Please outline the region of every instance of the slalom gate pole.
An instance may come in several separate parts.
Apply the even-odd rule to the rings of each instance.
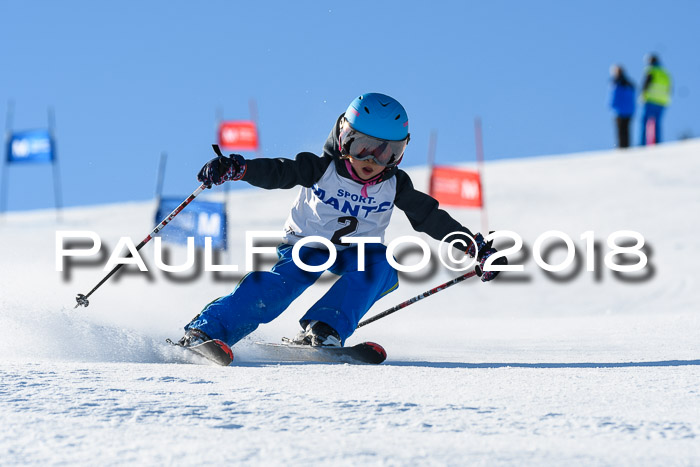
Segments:
[[[357,327],[361,327],[371,323],[393,313],[427,297],[443,290],[451,286],[477,275],[476,271],[471,271],[463,275],[455,278],[423,293],[399,304],[372,317],[359,323]]]
[[[191,202],[205,189],[207,188],[205,184],[202,184],[190,195],[162,221],[152,230],[150,234],[139,243],[136,247],[136,251],[138,251],[146,244],[162,229],[186,207]],[[113,268],[95,287],[86,294],[78,294],[76,298],[77,303],[75,307],[82,306],[88,307],[89,303],[88,298],[104,283],[122,267],[125,263],[120,263]]]

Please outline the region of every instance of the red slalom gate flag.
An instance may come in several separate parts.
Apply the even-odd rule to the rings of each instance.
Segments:
[[[472,207],[479,208],[483,206],[480,176],[478,172],[468,170],[435,166],[432,170],[430,181],[430,195],[436,199],[442,204],[447,205],[463,207]]]
[[[220,124],[219,129],[219,145],[224,148],[232,150],[245,150],[256,151],[258,148],[258,137],[255,122],[249,121],[225,121]]]

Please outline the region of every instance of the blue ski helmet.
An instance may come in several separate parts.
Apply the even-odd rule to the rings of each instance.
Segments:
[[[393,141],[400,141],[405,139],[409,136],[408,127],[408,119],[405,109],[398,101],[391,97],[380,93],[367,93],[361,95],[351,102],[344,116],[353,129],[375,138]]]

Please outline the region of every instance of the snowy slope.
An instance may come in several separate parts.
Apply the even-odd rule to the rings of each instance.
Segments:
[[[650,148],[487,163],[484,180],[490,230],[511,230],[523,237],[527,250],[509,258],[526,269],[485,285],[472,279],[357,331],[349,343],[375,339],[386,347],[390,358],[381,366],[271,364],[260,359],[250,342],[259,339],[276,341],[297,331],[297,320],[331,283],[330,277],[296,301],[284,315],[235,347],[236,362],[229,368],[182,364],[188,357],[163,343],[165,337],[179,338],[182,326],[211,299],[230,292],[242,273],[218,281],[208,272],[178,283],[160,272],[126,274],[97,290],[88,309],[72,310],[75,293],[85,293],[105,274],[99,266],[73,268],[69,279],[55,271],[55,231],[88,229],[99,234],[107,247],[114,248],[120,236],[130,236],[136,244],[153,228],[154,203],[138,202],[67,210],[60,225],[51,212],[9,213],[0,225],[0,323],[4,344],[0,353],[0,416],[6,428],[0,436],[0,463],[155,464],[226,461],[252,465],[326,462],[340,465],[427,464],[485,464],[700,465],[700,295],[696,265],[699,255],[700,141],[690,141]],[[296,191],[253,189],[229,194],[233,250],[222,261],[244,267],[243,240],[246,230],[280,230]],[[603,263],[608,235],[619,230],[634,230],[644,235],[650,262],[641,274],[614,275]],[[550,277],[533,261],[532,248],[537,237],[550,230],[563,231],[573,239],[580,263]],[[400,288],[375,305],[368,317],[455,276],[440,265],[434,272],[404,276]],[[579,236],[593,230],[597,245],[595,272],[585,271],[585,243]],[[474,230],[481,230],[479,212],[450,208],[452,215]],[[415,234],[398,210],[386,239]],[[416,186],[425,190],[428,171],[409,169]],[[153,266],[153,245],[142,250],[146,264]],[[554,249],[549,263],[563,261],[564,249]],[[184,250],[175,248],[173,263],[184,259]]]

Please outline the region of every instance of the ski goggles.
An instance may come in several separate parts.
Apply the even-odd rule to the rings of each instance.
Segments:
[[[409,140],[409,135],[402,140],[397,141],[378,139],[355,130],[351,127],[348,121],[344,120],[340,131],[339,140],[341,154],[346,157],[351,157],[359,161],[372,160],[379,165],[386,167],[394,167],[401,159]]]

